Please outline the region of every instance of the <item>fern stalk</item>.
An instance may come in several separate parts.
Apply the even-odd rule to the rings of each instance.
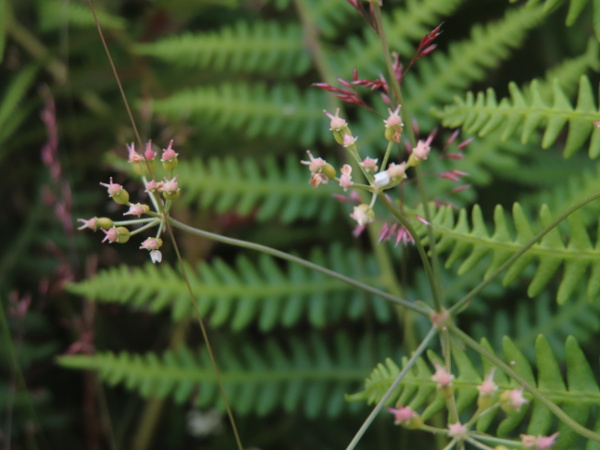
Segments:
[[[226,394],[220,373],[208,335],[202,318],[199,312],[196,300],[186,273],[182,257],[171,227],[168,222],[164,222],[177,256],[184,280],[190,296],[207,350],[209,355],[212,367],[215,373],[220,392],[223,399],[229,420],[238,449],[243,450],[243,447],[234,417],[228,400]],[[102,31],[100,24],[96,15],[92,0],[88,0],[88,4],[98,31],[99,36],[101,40],[111,67],[122,98],[135,135],[141,148],[143,148],[143,143],[134,119],[118,73]],[[158,207],[158,212],[165,219],[169,217],[162,202],[157,201],[153,201]],[[146,168],[151,175],[152,173],[149,161],[145,159]],[[156,195],[152,192],[152,196]]]
[[[350,443],[346,448],[346,450],[353,450],[356,446],[375,418],[389,399],[409,371],[417,361],[420,356],[425,350],[438,331],[435,327],[430,329],[430,330],[396,378],[378,403],[361,426]]]
[[[469,301],[489,284],[541,239],[560,224],[564,220],[569,216],[587,204],[599,198],[600,198],[600,191],[580,201],[560,215],[547,226],[537,233],[528,243],[524,245],[514,254],[502,264],[487,278],[480,283],[449,309],[450,314],[456,313],[466,306]]]
[[[409,124],[407,127],[410,144],[414,147],[416,144],[416,139],[412,125],[412,120],[405,105],[404,100],[400,86],[395,74],[383,23],[379,3],[372,3],[376,27],[379,38],[380,38],[390,85],[397,101],[402,107],[402,116],[405,123]],[[439,282],[437,257],[431,227],[428,228],[432,264],[429,260],[421,242],[411,230],[412,228],[409,223],[410,228],[407,228],[415,238],[415,242],[431,287],[435,307],[438,312],[442,309],[442,297]],[[418,189],[424,206],[425,218],[427,222],[431,223],[426,190],[424,186],[423,177],[419,167],[417,165],[416,170]],[[388,204],[387,208],[399,219],[405,227],[408,222],[406,219],[400,220],[401,213],[394,208],[386,201]]]
[[[373,287],[350,278],[331,270],[325,268],[311,262],[267,246],[247,241],[231,238],[192,227],[169,217],[168,222],[175,227],[195,235],[226,244],[261,252],[305,267],[336,279],[369,293],[379,296],[387,300],[400,305],[414,312],[427,316],[429,312],[428,310],[404,299],[399,298]]]

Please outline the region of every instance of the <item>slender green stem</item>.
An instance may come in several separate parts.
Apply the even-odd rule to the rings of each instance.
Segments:
[[[413,367],[417,360],[425,350],[437,332],[435,327],[430,329],[430,330],[396,378],[384,395],[369,415],[355,435],[351,442],[346,448],[346,450],[350,450],[354,449],[377,415],[390,398],[398,386],[412,367]]]
[[[538,389],[499,358],[478,343],[467,334],[454,326],[450,326],[449,330],[452,334],[502,370],[509,376],[515,380],[537,400],[548,408],[557,418],[582,436],[600,443],[600,434],[594,432],[586,428],[578,423],[564,412],[561,408],[541,393]]]
[[[255,243],[227,237],[192,227],[169,217],[169,223],[178,228],[195,235],[226,244],[257,251],[298,264],[344,282],[357,288],[403,306],[413,311],[423,315],[428,315],[429,311],[425,308],[375,288],[303,259],[273,248]]]
[[[388,162],[392,147],[394,146],[393,141],[389,141],[385,152],[384,157],[380,166],[380,170],[385,170],[386,167]]]
[[[376,26],[383,50],[388,76],[388,82],[396,100],[402,106],[401,113],[410,144],[414,147],[416,144],[416,137],[412,125],[412,118],[404,101],[403,95],[400,86],[393,68],[393,64],[382,20],[381,9],[379,5],[375,2],[373,6],[374,15]],[[441,286],[439,282],[439,267],[435,246],[435,241],[433,231],[430,226],[428,228],[429,247],[431,256],[431,264],[427,264],[431,267],[431,276],[428,274],[429,279],[436,310],[441,311],[443,303],[443,299]],[[425,221],[431,224],[431,214],[429,208],[428,197],[420,168],[416,166],[416,176],[418,189],[424,208]],[[415,241],[418,241],[417,235],[413,234]]]
[[[391,212],[394,216],[409,232],[413,236],[415,244],[430,284],[432,286],[433,298],[436,310],[440,311],[442,307],[441,300],[438,296],[435,295],[436,291],[433,287],[437,284],[436,277],[425,249],[410,221],[406,219],[402,212],[391,203],[382,192],[378,196],[381,203],[387,210]]]
[[[557,226],[570,215],[580,208],[593,201],[600,198],[600,191],[577,203],[561,214],[547,226],[539,232],[527,243],[501,265],[487,278],[480,283],[449,309],[450,314],[457,313],[477,294],[489,284],[520,257]]]

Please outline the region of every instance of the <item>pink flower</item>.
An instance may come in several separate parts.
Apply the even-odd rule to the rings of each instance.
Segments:
[[[149,140],[146,145],[146,148],[144,154],[145,159],[149,161],[153,160],[156,156],[156,154],[152,149],[152,144],[151,140]]]
[[[537,436],[520,434],[522,447],[527,449],[546,450],[551,447],[556,443],[556,439],[560,433],[557,432],[550,436]]]
[[[144,161],[144,157],[136,152],[134,143],[130,143],[132,144],[127,145],[128,153],[129,153],[128,160],[131,163],[139,163]]]
[[[150,251],[154,250],[158,250],[162,245],[162,240],[159,238],[151,237],[149,238],[148,238],[141,244],[140,249],[145,249]]]
[[[507,413],[516,412],[520,411],[521,407],[529,401],[523,396],[523,388],[515,389],[502,392],[500,396],[500,404],[502,409]]]
[[[356,141],[357,141],[358,137],[353,137],[352,135],[348,134],[344,134],[343,139],[343,147],[348,148],[354,145],[355,145]]]
[[[79,218],[76,220],[83,223],[83,225],[79,227],[78,226],[78,230],[82,230],[88,228],[94,231],[98,230],[97,229],[97,219],[98,218],[94,217],[92,218],[87,220],[85,219]]]
[[[329,180],[335,178],[335,169],[329,164],[321,158],[314,158],[311,152],[307,151],[309,157],[309,161],[301,161],[301,164],[308,165],[311,173],[311,177],[309,182],[312,186],[316,188],[321,184],[327,184]]]
[[[146,192],[152,192],[160,189],[161,188],[163,183],[161,182],[157,182],[153,180],[150,181],[145,184],[145,188]]]
[[[111,177],[109,183],[100,183],[100,185],[105,186],[107,189],[109,196],[113,197],[114,196],[118,194],[123,188],[120,184],[114,183],[112,177]]]
[[[169,180],[165,177],[161,187],[159,187],[159,191],[167,193],[174,193],[180,190],[177,182],[176,179],[177,179],[179,175],[175,175],[171,180]]]
[[[427,160],[428,156],[430,152],[430,147],[428,142],[423,141],[419,140],[416,147],[414,148],[413,149],[413,155],[418,159],[416,160],[422,161]]]
[[[359,164],[368,171],[373,172],[375,172],[378,168],[376,164],[378,160],[373,158],[367,157]]]
[[[176,158],[177,158],[178,154],[172,148],[173,140],[171,140],[167,149],[163,149],[163,153],[162,156],[161,161],[170,161]]]
[[[406,171],[406,162],[399,163],[401,164],[390,163],[388,167],[387,172],[390,177],[394,179],[398,179],[402,180],[406,178],[405,169]]]
[[[330,122],[330,130],[333,131],[339,131],[346,127],[347,125],[346,121],[338,116],[339,114],[339,108],[337,108],[334,116],[325,110],[323,112],[331,119]]]
[[[409,422],[415,415],[415,411],[408,407],[401,407],[399,408],[386,408],[386,410],[394,415],[394,424],[400,424]]]
[[[458,423],[448,425],[448,435],[453,438],[462,438],[466,437],[467,433],[467,427],[457,422]]]
[[[122,215],[134,215],[139,217],[140,216],[145,213],[149,211],[149,209],[148,205],[144,205],[139,203],[131,205],[129,210]]]
[[[106,230],[102,229],[102,230],[105,234],[105,236],[102,242],[106,242],[107,240],[110,244],[111,243],[117,242],[118,236],[117,227],[113,227],[108,230]]]
[[[401,127],[404,125],[401,117],[399,114],[400,108],[401,110],[401,105],[398,105],[394,111],[393,111],[389,108],[388,107],[389,116],[384,122],[387,128],[392,128],[400,126]]]
[[[309,161],[301,161],[301,164],[308,165],[311,173],[319,173],[322,169],[326,162],[325,160],[319,157],[318,158],[314,158],[311,152],[307,150],[307,153],[309,157]]]
[[[362,204],[353,208],[353,212],[349,216],[356,221],[359,226],[363,226],[373,221],[375,216],[374,212],[370,206],[366,204]]]
[[[482,396],[490,396],[499,388],[493,380],[494,378],[495,368],[492,368],[490,372],[480,386],[478,386],[479,394]]]
[[[340,177],[339,181],[339,185],[346,191],[351,185],[352,187],[352,181],[351,176],[352,168],[349,164],[345,164],[340,170],[342,174]]]
[[[444,367],[436,363],[436,371],[432,377],[432,380],[436,382],[437,387],[440,388],[451,387],[454,376],[447,371]]]

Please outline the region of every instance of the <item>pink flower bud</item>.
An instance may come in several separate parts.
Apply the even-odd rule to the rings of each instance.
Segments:
[[[414,148],[413,149],[413,153],[416,158],[420,161],[422,161],[427,160],[430,150],[430,146],[426,142],[419,140],[416,147]]]
[[[348,148],[354,146],[358,138],[359,137],[353,137],[352,135],[348,134],[344,134],[343,139],[343,144],[342,142],[343,147]]]
[[[113,226],[113,222],[110,218],[104,217],[99,218],[95,217],[87,220],[79,218],[78,221],[84,224],[77,229],[82,230],[87,228],[91,229],[95,231],[99,228],[108,229]]]
[[[399,163],[401,164],[390,163],[387,170],[386,170],[388,174],[394,181],[401,180],[405,179],[406,177],[405,170],[406,172],[406,162]]]
[[[452,382],[455,377],[447,371],[444,367],[436,364],[436,371],[432,377],[432,379],[436,384],[438,388],[447,388],[452,386]]]
[[[173,140],[171,140],[167,149],[163,149],[163,153],[162,156],[161,161],[165,170],[173,170],[177,167],[178,163],[178,159],[177,158],[178,154],[172,148]]]
[[[129,230],[124,227],[113,227],[108,230],[101,229],[106,235],[102,242],[117,243],[125,243],[129,240],[130,234]]]

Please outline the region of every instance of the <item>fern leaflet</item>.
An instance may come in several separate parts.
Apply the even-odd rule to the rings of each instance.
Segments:
[[[469,133],[477,133],[482,137],[496,129],[502,129],[502,140],[509,138],[521,127],[521,140],[524,144],[544,122],[545,129],[541,144],[542,148],[547,148],[555,142],[565,125],[569,126],[564,152],[565,157],[569,157],[583,147],[586,140],[591,136],[589,147],[589,157],[596,158],[600,153],[600,130],[592,123],[600,120],[600,113],[595,104],[591,83],[587,77],[582,76],[580,81],[577,105],[574,109],[557,81],[553,86],[554,100],[552,105],[548,105],[543,99],[537,86],[538,80],[533,80],[530,89],[531,95],[529,99],[525,97],[520,89],[513,82],[509,86],[512,99],[504,98],[498,103],[494,90],[489,88],[486,93],[479,93],[476,97],[472,92],[468,93],[465,100],[455,98],[454,105],[448,106],[442,111],[438,111],[435,115],[442,119],[444,126],[456,127],[461,126]]]
[[[220,346],[217,356],[223,382],[234,401],[231,405],[237,413],[244,415],[250,414],[265,415],[277,409],[283,409],[288,412],[302,412],[309,417],[324,416],[338,416],[345,410],[344,393],[357,387],[373,363],[372,359],[392,350],[390,341],[382,336],[376,337],[376,345],[371,346],[368,339],[354,340],[343,334],[337,334],[330,343],[314,334],[301,339],[293,337],[285,340],[270,338],[259,347],[247,341]],[[176,351],[169,350],[159,356],[154,353],[138,354],[105,352],[94,355],[73,355],[63,356],[58,359],[59,364],[67,368],[97,371],[101,379],[110,385],[123,385],[126,389],[136,391],[144,397],[173,398],[178,404],[187,401],[196,393],[198,406],[223,408],[222,402],[208,356],[204,351],[198,352],[184,347]]]
[[[498,205],[494,213],[495,230],[493,236],[489,236],[480,207],[476,204],[472,211],[472,228],[470,227],[465,208],[460,210],[456,224],[453,210],[448,207],[440,208],[433,219],[434,233],[438,242],[435,247],[441,252],[450,252],[445,266],[450,267],[466,256],[458,270],[459,274],[465,273],[473,268],[484,256],[491,254],[492,258],[485,275],[487,277],[534,236],[531,225],[520,205],[516,202],[513,207],[513,220],[516,231],[516,238],[511,236],[503,208]],[[503,280],[505,285],[511,284],[531,262],[537,259],[539,263],[528,289],[528,296],[536,296],[551,279],[560,266],[564,263],[564,274],[557,293],[557,301],[562,304],[567,301],[583,278],[589,266],[591,273],[586,291],[590,299],[595,299],[600,291],[600,244],[593,245],[582,221],[580,214],[576,212],[569,217],[568,222],[570,230],[568,243],[565,245],[558,229],[553,229],[523,255],[513,263],[506,273]],[[547,206],[543,205],[540,210],[540,217],[543,227],[552,222],[552,216]],[[421,225],[419,229],[421,233],[426,233],[425,226]]]
[[[390,308],[383,299],[368,299],[361,293],[345,284],[297,265],[290,265],[282,269],[272,257],[261,254],[256,264],[244,256],[238,257],[234,266],[216,258],[209,263],[201,263],[196,271],[190,269],[188,273],[193,292],[197,292],[199,313],[207,318],[214,327],[226,324],[237,331],[255,322],[264,332],[280,324],[290,327],[306,316],[313,326],[320,327],[343,318],[360,319],[371,310],[380,321],[390,320]],[[187,290],[179,275],[165,263],[159,266],[148,264],[144,267],[130,269],[125,266],[104,270],[91,279],[68,285],[69,291],[100,301],[125,303],[137,307],[146,307],[155,313],[170,307],[174,321],[195,315]],[[315,263],[331,267],[336,271],[373,282],[377,279],[373,260],[363,261],[359,252],[342,250],[341,246],[334,246],[325,255],[320,251],[313,251],[310,259]]]

